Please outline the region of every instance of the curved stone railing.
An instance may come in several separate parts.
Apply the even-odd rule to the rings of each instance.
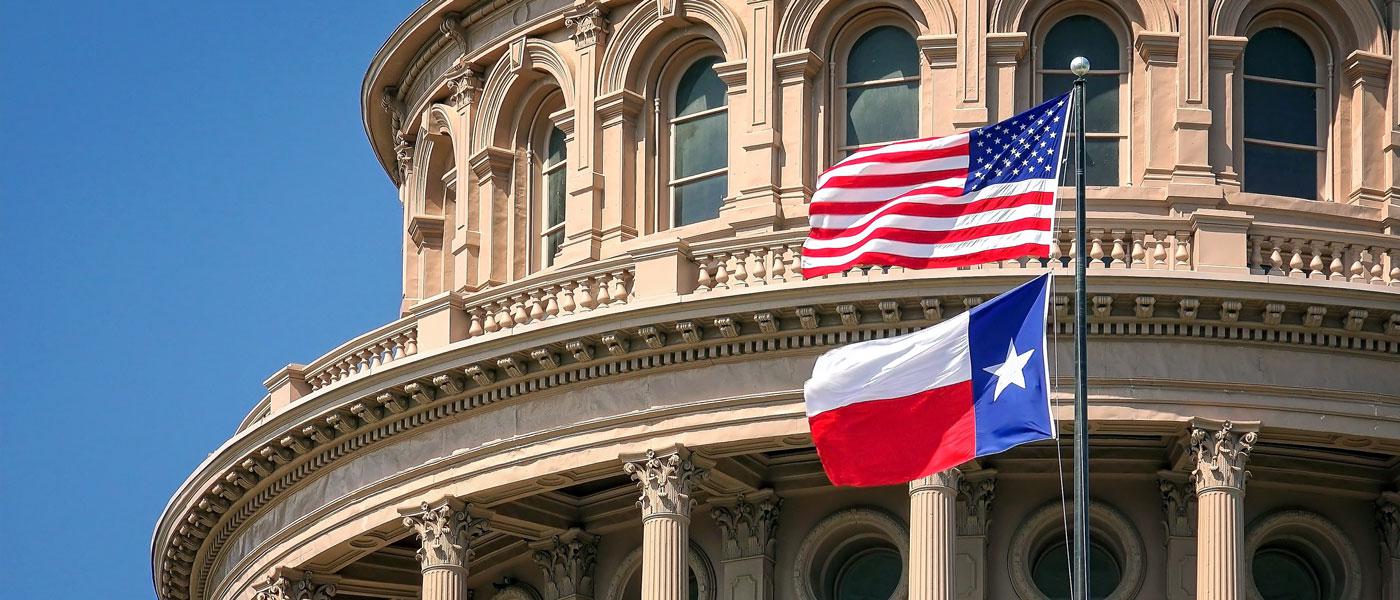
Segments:
[[[1400,240],[1394,236],[1334,231],[1322,231],[1309,228],[1259,226],[1251,229],[1248,236],[1249,266],[1252,273],[1303,279],[1342,281],[1380,285],[1400,286]]]
[[[343,344],[302,369],[302,377],[311,390],[317,390],[351,378],[357,377],[417,352],[418,327],[415,317],[405,317],[357,337]]]
[[[468,317],[466,336],[471,338],[535,322],[627,304],[632,295],[634,268],[630,255],[548,273],[489,289],[469,297],[464,303],[463,309]]]

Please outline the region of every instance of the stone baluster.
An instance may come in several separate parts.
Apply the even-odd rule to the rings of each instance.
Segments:
[[[508,301],[503,299],[493,303],[496,308],[498,325],[503,329],[510,329],[516,324]]]
[[[626,271],[617,271],[613,273],[614,289],[612,296],[615,302],[621,303],[625,303],[630,299],[631,293],[630,286],[631,274]]]
[[[531,322],[541,320],[546,317],[544,302],[541,291],[537,290],[528,293],[529,318]]]
[[[577,310],[577,306],[575,298],[575,282],[567,281],[561,284],[560,303],[560,308],[561,314],[572,314]]]
[[[1322,258],[1323,251],[1325,244],[1316,240],[1312,240],[1308,246],[1310,257],[1308,264],[1307,273],[1308,278],[1326,278],[1325,264]]]
[[[1167,233],[1164,231],[1155,231],[1153,234],[1155,244],[1153,252],[1153,268],[1157,268],[1164,269],[1168,268],[1167,259],[1168,259],[1167,242]]]
[[[1127,266],[1127,255],[1123,239],[1125,233],[1122,231],[1112,231],[1113,241],[1112,249],[1109,254],[1110,260],[1109,268],[1123,268]]]
[[[1196,593],[1199,600],[1242,600],[1244,596],[1242,570],[1246,566],[1242,554],[1244,524],[1243,504],[1248,473],[1245,468],[1250,453],[1258,438],[1258,424],[1223,422],[1194,419],[1190,431],[1190,448],[1194,461],[1191,477],[1194,484],[1198,503],[1197,572]]]
[[[763,490],[747,497],[741,494],[732,500],[717,502],[710,513],[720,527],[722,546],[722,588],[730,599],[772,600],[776,597],[774,571],[777,539],[776,532],[782,501],[769,490]]]
[[[559,298],[562,292],[561,286],[556,285],[549,287],[546,293],[544,312],[545,318],[552,318],[560,315],[560,307]]]
[[[698,258],[694,260],[696,262],[698,274],[696,291],[709,291],[713,289],[715,285],[714,274],[714,266],[712,258]]]
[[[593,600],[595,591],[595,573],[598,537],[576,528],[572,528],[562,533],[530,545],[534,551],[532,557],[543,573],[547,597],[551,600]]]
[[[470,309],[469,314],[468,337],[476,337],[482,335],[486,332],[483,312],[480,307]]]
[[[1369,249],[1368,274],[1367,281],[1373,284],[1384,284],[1384,268],[1383,261],[1384,251],[1379,247],[1372,247]]]
[[[737,288],[747,287],[749,274],[746,264],[748,259],[749,253],[746,251],[739,251],[734,254],[734,267],[732,275],[734,281],[733,286]]]
[[[766,266],[768,254],[767,248],[759,248],[751,252],[753,259],[753,266],[750,270],[750,274],[753,279],[754,284],[761,285],[768,283]]]
[[[783,246],[774,246],[769,249],[772,260],[771,267],[769,270],[770,279],[774,282],[780,283],[786,281],[786,269],[785,256],[786,248]]]
[[[1400,492],[1384,492],[1377,501],[1376,525],[1381,537],[1382,600],[1400,600]]]
[[[957,531],[957,501],[960,473],[959,469],[951,469],[912,481],[909,485],[910,511],[909,600],[950,600],[954,599],[955,539]]]
[[[1345,250],[1345,245],[1339,242],[1330,243],[1330,260],[1328,266],[1328,280],[1343,281],[1347,279],[1346,268],[1343,261]]]
[[[795,279],[800,281],[802,278],[801,244],[787,247],[792,257],[790,271]]]
[[[1191,253],[1190,246],[1190,232],[1183,230],[1176,232],[1175,236],[1176,248],[1174,270],[1189,270]]]
[[[575,296],[575,302],[580,311],[587,311],[593,309],[596,305],[592,290],[592,280],[588,278],[584,278],[577,282],[577,286]]]
[[[610,283],[611,275],[606,273],[592,278],[596,285],[597,292],[596,299],[596,307],[602,307],[606,306],[614,302],[610,290]]]
[[[424,502],[419,508],[402,510],[404,524],[414,532],[421,545],[416,554],[421,566],[422,582],[420,599],[425,600],[468,600],[468,577],[473,543],[488,532],[488,519],[475,516],[468,505],[452,497],[433,503]]]
[[[729,289],[729,285],[730,275],[728,265],[729,254],[721,253],[714,256],[715,271],[714,278],[714,289]]]
[[[532,319],[527,307],[527,297],[521,293],[510,297],[511,307],[511,313],[516,324],[521,325],[529,323]]]
[[[1062,257],[1062,242],[1059,231],[1053,233],[1048,255],[1047,267],[1053,269],[1061,268],[1063,266]]]
[[[643,551],[641,597],[647,600],[689,600],[688,533],[691,511],[693,507],[692,486],[705,474],[705,470],[695,466],[690,451],[681,446],[674,446],[660,451],[649,450],[642,456],[624,457],[624,470],[637,482],[641,492],[638,503],[642,510],[643,532]]]
[[[1306,263],[1303,258],[1303,244],[1301,240],[1293,240],[1290,242],[1291,250],[1291,254],[1288,264],[1288,276],[1295,278],[1306,278],[1307,274],[1305,270]]]
[[[1146,265],[1146,252],[1144,246],[1145,231],[1135,230],[1129,233],[1132,241],[1131,258],[1131,268],[1144,268]]]
[[[1102,240],[1102,231],[1092,230],[1090,232],[1088,257],[1090,261],[1086,267],[1090,269],[1097,268],[1101,268],[1105,266],[1103,260],[1105,254],[1103,249]]]

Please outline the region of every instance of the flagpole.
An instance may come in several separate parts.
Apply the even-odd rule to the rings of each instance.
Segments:
[[[1076,179],[1075,248],[1075,354],[1074,501],[1073,572],[1071,597],[1080,600],[1089,600],[1089,586],[1088,457],[1087,373],[1086,211],[1085,206],[1085,76],[1090,70],[1089,61],[1083,57],[1075,57],[1069,68],[1076,77],[1073,89]]]

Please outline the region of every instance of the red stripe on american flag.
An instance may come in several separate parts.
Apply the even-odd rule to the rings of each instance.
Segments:
[[[966,156],[970,150],[967,142],[958,145],[941,148],[923,149],[903,151],[892,151],[880,153],[868,153],[864,152],[854,155],[823,171],[820,175],[824,175],[836,168],[873,162],[886,163],[906,163],[962,156]]]
[[[868,174],[836,176],[832,177],[823,184],[822,188],[843,188],[847,189],[862,188],[904,187],[957,178],[966,178],[968,171],[965,167],[954,169],[884,174]]]
[[[1049,254],[1048,246],[1041,244],[1021,244],[1021,245],[992,249],[956,256],[933,258],[924,258],[878,252],[862,253],[852,260],[842,264],[817,267],[804,267],[802,271],[804,278],[811,278],[833,273],[838,273],[859,265],[886,265],[917,269],[947,268],[1027,257],[1047,258]]]
[[[992,236],[1031,230],[1048,230],[1051,226],[1050,219],[1042,218],[1025,218],[959,229],[945,230],[921,230],[892,227],[879,227],[872,230],[865,236],[851,238],[851,243],[843,247],[820,248],[808,248],[803,250],[803,255],[811,258],[838,256],[845,254],[868,240],[877,238],[909,243],[922,244],[952,243],[972,240]]]

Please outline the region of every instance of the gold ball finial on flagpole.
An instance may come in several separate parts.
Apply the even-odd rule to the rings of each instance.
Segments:
[[[1070,67],[1071,72],[1078,77],[1083,77],[1089,73],[1091,67],[1088,59],[1082,56],[1078,56],[1071,60]]]

